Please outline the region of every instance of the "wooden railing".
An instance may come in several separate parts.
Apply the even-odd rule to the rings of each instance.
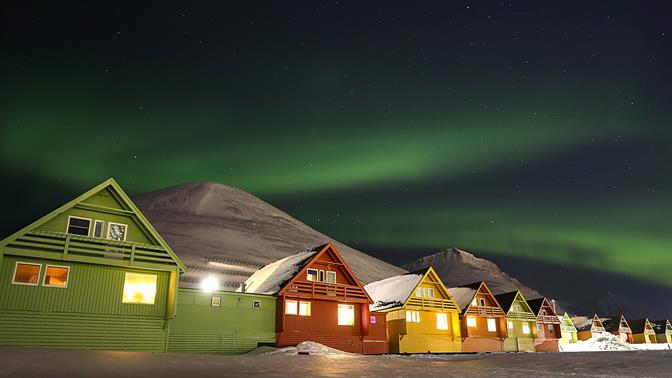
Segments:
[[[415,297],[415,296],[408,300],[407,305],[412,306],[419,307],[423,309],[430,309],[453,310],[457,310],[457,307],[454,302],[446,299],[440,298],[433,298]]]
[[[538,323],[551,324],[559,324],[561,323],[559,319],[555,316],[545,316],[541,315],[537,317],[537,321]]]
[[[325,298],[341,300],[347,300],[357,302],[368,302],[368,298],[361,288],[357,286],[335,283],[331,283],[312,281],[298,281],[289,285],[286,291],[292,295],[299,296],[317,298],[321,297]]]
[[[68,234],[56,232],[40,231],[35,230],[27,233],[10,242],[4,247],[8,252],[19,255],[23,254],[55,259],[88,262],[100,262],[114,265],[148,267],[156,267],[175,264],[172,258],[162,247],[141,243],[125,241],[116,241]]]
[[[471,306],[467,309],[466,314],[484,317],[488,317],[503,316],[505,315],[501,308],[493,306]]]
[[[506,316],[509,318],[519,320],[536,321],[536,317],[535,315],[531,313],[510,311]]]

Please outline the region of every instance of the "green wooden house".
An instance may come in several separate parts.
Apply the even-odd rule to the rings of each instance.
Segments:
[[[558,341],[560,345],[565,344],[569,344],[578,342],[577,329],[568,314],[565,312],[563,316],[558,316],[561,322],[561,339]]]
[[[109,179],[0,242],[0,345],[65,347],[95,349],[162,351],[167,350],[171,324],[175,317],[179,274],[185,271],[184,265],[114,180]]]
[[[244,353],[256,348],[261,345],[275,345],[276,296],[217,291],[209,292],[197,289],[180,288],[178,295],[178,314],[171,324],[167,351],[174,352],[197,353],[236,354]]]
[[[535,352],[534,340],[536,337],[537,324],[536,323],[536,315],[531,309],[520,291],[515,291],[501,294],[494,296],[506,314],[507,330],[507,336],[504,341],[503,348],[505,352]]]

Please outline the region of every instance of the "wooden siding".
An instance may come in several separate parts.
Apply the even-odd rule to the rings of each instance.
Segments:
[[[395,353],[438,353],[461,352],[461,336],[459,320],[459,314],[456,312],[446,312],[448,323],[448,330],[437,330],[437,315],[438,311],[416,310],[410,309],[407,311],[418,311],[420,316],[420,322],[406,322],[406,310],[401,309],[387,312],[388,336],[390,344],[390,352]]]
[[[276,298],[271,296],[226,292],[219,292],[207,293],[199,290],[187,289],[180,289],[178,293],[178,312],[176,317],[170,324],[168,351],[173,352],[202,353],[235,354],[248,352],[261,344],[275,344],[275,324]],[[212,306],[212,297],[220,297],[220,306]],[[254,301],[259,301],[260,308],[253,307]]]
[[[474,337],[463,337],[462,342],[462,352],[503,352],[503,338],[485,337],[480,337],[476,336]]]
[[[0,346],[34,346],[68,348],[163,352],[166,347],[166,320],[161,319],[129,316],[93,315],[74,313],[54,313],[22,311],[10,311],[2,310],[0,314]]]
[[[166,314],[169,272],[128,269],[115,267],[12,256],[4,256],[0,272],[0,311],[27,311],[51,313],[71,313],[128,316],[140,316],[154,318],[165,318]],[[15,285],[11,283],[16,261],[43,264],[39,280],[41,284],[45,271],[45,264],[52,264],[69,266],[70,270],[67,288],[46,287],[41,285],[37,286]],[[122,299],[125,276],[125,272],[136,272],[153,274],[157,275],[157,290],[154,305],[122,303]]]

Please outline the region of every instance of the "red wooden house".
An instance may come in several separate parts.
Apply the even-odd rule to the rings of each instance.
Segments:
[[[276,315],[276,339],[278,347],[293,346],[305,341],[314,341],[346,352],[372,354],[387,353],[386,326],[386,317],[384,313],[369,312],[369,305],[372,301],[354,274],[332,244],[328,243],[288,257],[267,265],[248,278],[241,289],[245,292],[263,294],[272,294],[278,297]]]
[[[537,337],[534,341],[535,349],[538,352],[559,352],[558,342],[561,337],[561,322],[547,298],[543,297],[527,301],[528,304],[537,317]]]

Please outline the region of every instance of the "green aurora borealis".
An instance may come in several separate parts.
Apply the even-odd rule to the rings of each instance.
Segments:
[[[215,181],[247,190],[323,232],[352,245],[436,250],[452,246],[625,274],[672,287],[670,164],[672,160],[670,122],[669,26],[653,7],[629,6],[543,9],[535,3],[519,2],[514,13],[501,3],[445,9],[385,9],[328,4],[294,9],[201,9],[143,9],[91,8],[87,14],[94,22],[62,9],[11,9],[3,14],[0,167],[4,177],[29,176],[76,193],[113,176],[132,194],[192,181]],[[142,29],[147,18],[152,18],[151,30]],[[343,22],[343,13],[358,14]]]

